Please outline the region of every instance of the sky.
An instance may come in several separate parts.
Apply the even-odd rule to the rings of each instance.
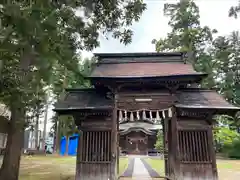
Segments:
[[[133,24],[131,28],[134,32],[132,39],[132,43],[126,46],[120,43],[119,41],[109,37],[108,40],[102,36],[100,36],[100,47],[96,48],[93,52],[82,52],[83,59],[85,57],[91,57],[93,53],[115,53],[138,52],[154,52],[156,47],[150,42],[154,39],[159,39],[165,37],[167,33],[171,30],[168,24],[168,18],[163,16],[163,9],[164,3],[173,3],[178,1],[176,0],[144,0],[147,4],[147,9],[142,15],[140,21]],[[195,1],[198,6],[200,10],[200,21],[202,26],[206,25],[213,29],[218,29],[218,35],[227,35],[234,31],[240,31],[240,19],[228,18],[228,11],[232,5],[238,5],[238,0],[197,0]],[[49,120],[53,114],[52,105],[49,109],[48,116]],[[47,131],[49,131],[52,124],[48,122],[47,127]],[[40,129],[43,129],[43,124],[44,123],[40,124]]]

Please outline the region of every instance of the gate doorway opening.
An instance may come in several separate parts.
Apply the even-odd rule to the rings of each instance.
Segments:
[[[169,108],[157,109],[151,106],[151,104],[145,104],[144,109],[138,108],[140,104],[137,104],[134,110],[126,109],[118,109],[117,117],[119,124],[119,143],[120,155],[125,156],[132,156],[130,158],[138,157],[145,162],[151,166],[154,165],[151,169],[155,170],[155,174],[157,174],[162,177],[168,176],[168,164],[169,159],[168,150],[168,142],[171,135],[171,129],[169,129],[172,116],[172,109],[170,106]]]

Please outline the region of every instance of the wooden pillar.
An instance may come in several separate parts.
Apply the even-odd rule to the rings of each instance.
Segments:
[[[120,149],[120,144],[119,146],[120,142],[120,138],[119,125],[119,119],[118,119],[116,114],[117,124],[117,176],[119,176],[119,163]],[[117,99],[115,99],[116,103],[116,109],[117,107]]]
[[[167,169],[168,167],[167,173],[169,173],[165,175],[170,176],[171,172],[171,161],[170,163],[171,157],[171,143],[172,139],[171,141],[172,136],[171,131],[171,119],[168,120],[170,121],[165,121],[167,125],[167,142],[168,140],[167,145],[168,150],[167,163]]]
[[[82,145],[81,147],[83,135],[82,130],[81,132],[79,125],[78,128],[80,132],[78,138],[77,152],[76,163],[76,171],[75,180],[81,180],[81,165],[82,149]]]
[[[218,178],[218,173],[217,169],[216,156],[214,147],[213,134],[212,125],[210,129],[209,127],[208,134],[209,142],[208,140],[210,150],[208,151],[210,151],[210,155],[212,160],[213,176],[213,180],[217,180]]]
[[[178,139],[177,121],[177,114],[176,109],[174,106],[172,109],[172,117],[170,121],[171,121],[171,140],[170,144],[171,148],[170,160],[170,164],[172,171],[170,175],[172,179],[177,180],[179,176],[180,164],[179,152]]]
[[[111,171],[111,175],[110,180],[116,180],[117,178],[117,158],[118,160],[117,154],[118,156],[117,150],[118,152],[117,147],[117,140],[118,140],[117,136],[117,132],[118,126],[117,128],[118,123],[117,116],[117,91],[112,92],[114,93],[114,105],[112,117],[112,133],[111,138],[112,136],[111,143],[111,150],[112,156]]]
[[[168,173],[168,160],[166,154],[169,152],[165,149],[169,149],[167,147],[167,143],[169,143],[165,141],[168,141],[167,137],[168,133],[167,132],[168,120],[165,119],[161,121],[162,126],[163,140],[163,144],[164,152],[163,150],[164,157],[163,155],[164,159],[164,163],[165,175],[168,175],[169,171]]]

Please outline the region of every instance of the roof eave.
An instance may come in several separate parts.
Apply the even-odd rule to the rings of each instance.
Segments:
[[[200,106],[188,105],[176,104],[175,107],[185,109],[203,110],[213,110],[215,114],[219,114],[219,115],[223,114],[227,114],[232,116],[236,114],[239,110],[240,112],[240,107],[228,106]]]
[[[104,106],[100,107],[80,107],[66,108],[55,108],[52,110],[56,112],[63,111],[77,111],[92,110],[110,110],[114,107],[108,106]]]
[[[114,76],[116,77],[110,76],[89,76],[89,78],[94,79],[101,79],[118,80],[123,80],[140,79],[159,79],[170,78],[174,78],[191,77],[203,77],[201,78],[207,77],[208,74],[204,73],[196,73],[194,74],[182,74],[176,75],[160,76]]]
[[[140,52],[136,52],[134,53],[94,53],[94,56],[102,58],[109,58],[126,57],[147,57],[164,56],[182,56],[186,53],[182,52],[163,52],[165,53],[161,52],[160,53],[154,52],[144,52],[138,53]]]

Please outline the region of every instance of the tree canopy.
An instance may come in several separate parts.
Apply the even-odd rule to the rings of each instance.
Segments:
[[[7,145],[2,167],[0,173],[0,179],[10,180],[14,180],[18,179],[19,166],[21,151],[21,143],[23,139],[23,131],[26,124],[26,115],[34,109],[36,105],[45,103],[46,91],[50,90],[58,96],[68,85],[84,84],[80,68],[81,54],[82,50],[91,50],[99,46],[99,34],[110,35],[126,44],[131,42],[131,37],[133,33],[129,27],[134,21],[138,21],[146,6],[141,0],[125,1],[120,0],[114,1],[104,1],[86,0],[80,1],[76,0],[70,1],[53,1],[43,0],[41,1],[33,0],[31,1],[2,1],[0,4],[0,18],[1,22],[0,39],[0,56],[1,62],[0,70],[1,74],[0,81],[1,86],[0,93],[1,101],[9,107],[12,115],[8,135]]]
[[[239,67],[240,63],[239,58],[240,46],[239,32],[235,31],[225,36],[217,36],[217,30],[211,29],[207,26],[200,25],[200,19],[199,8],[193,0],[181,0],[175,3],[165,3],[164,8],[164,15],[169,18],[168,25],[172,28],[165,38],[161,38],[158,40],[154,39],[152,42],[155,46],[156,51],[180,51],[191,52],[188,56],[188,63],[192,64],[195,70],[208,73],[208,77],[202,82],[201,87],[211,88],[215,88],[225,97],[227,101],[236,105],[240,105],[240,84]],[[238,113],[236,117],[222,116],[217,116],[215,130],[215,140],[226,145],[226,146],[238,140],[239,140],[238,135],[240,124]],[[229,11],[229,16],[237,18],[238,16],[240,4],[232,7]]]

